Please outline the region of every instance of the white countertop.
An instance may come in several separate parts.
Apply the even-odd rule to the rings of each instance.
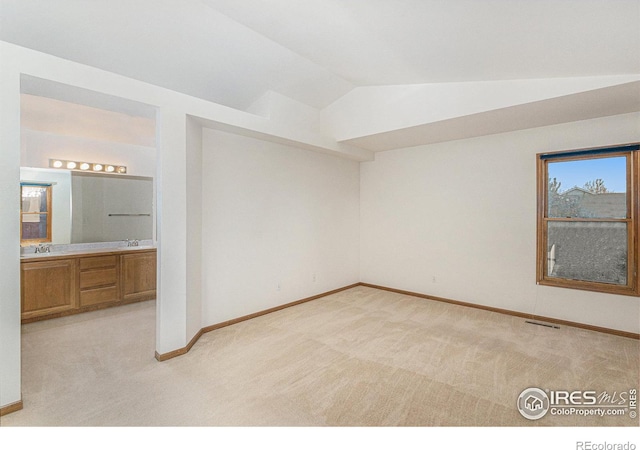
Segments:
[[[53,250],[48,253],[26,253],[21,255],[21,260],[27,260],[42,259],[66,257],[71,257],[81,255],[89,255],[110,254],[137,251],[152,250],[157,248],[152,245],[140,245],[138,246],[125,246],[113,247],[65,249],[63,250]]]

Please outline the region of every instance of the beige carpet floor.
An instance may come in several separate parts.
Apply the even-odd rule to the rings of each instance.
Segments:
[[[523,319],[362,287],[355,288],[203,335],[188,354],[162,363],[154,359],[155,303],[149,302],[23,325],[23,410],[1,417],[1,426],[553,426],[639,426],[638,418],[618,417],[547,416],[537,421],[525,420],[515,407],[520,392],[526,388],[625,391],[639,386],[639,341],[570,327],[555,329],[526,324]]]

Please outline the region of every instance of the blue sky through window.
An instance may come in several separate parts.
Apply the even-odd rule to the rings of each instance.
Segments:
[[[562,192],[570,189],[576,186],[582,188],[586,182],[595,180],[599,178],[603,180],[605,185],[609,192],[626,193],[626,157],[606,157],[593,159],[563,162],[550,162],[548,165],[548,174],[550,179],[556,178],[561,184],[560,191]]]

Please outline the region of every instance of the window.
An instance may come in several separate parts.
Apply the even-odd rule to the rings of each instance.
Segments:
[[[638,250],[636,237],[640,231],[637,221],[640,160],[640,145],[624,145],[614,147],[542,154],[538,154],[538,231],[537,276],[539,284],[628,295],[640,295],[637,279]]]
[[[20,222],[21,245],[26,245],[51,242],[52,238],[51,215],[51,206],[52,186],[49,184],[39,184],[21,183],[21,199]]]

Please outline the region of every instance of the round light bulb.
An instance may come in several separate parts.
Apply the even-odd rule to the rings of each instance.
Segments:
[[[83,170],[88,170],[90,166],[88,163],[83,163],[80,165],[80,169]]]
[[[117,168],[117,172],[121,174],[127,173],[126,172],[126,167],[122,166],[120,166]]]
[[[106,167],[106,172],[114,172],[115,168],[113,167],[115,166],[109,165],[107,166]]]
[[[76,163],[72,161],[69,161],[67,164],[67,169],[75,169],[76,167]]]
[[[103,170],[103,166],[100,164],[94,164],[93,169],[95,171],[101,171]]]
[[[54,160],[53,167],[56,168],[61,168],[63,165],[62,161],[58,160],[56,160],[55,162]]]

